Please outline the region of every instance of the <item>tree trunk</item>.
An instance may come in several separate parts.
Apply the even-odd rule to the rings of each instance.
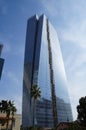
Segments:
[[[9,120],[9,118],[7,118],[6,130],[8,130]]]
[[[34,98],[33,105],[33,125],[35,128],[35,108],[36,100]]]
[[[13,129],[13,125],[14,121],[13,115],[12,117],[11,128],[11,130]]]

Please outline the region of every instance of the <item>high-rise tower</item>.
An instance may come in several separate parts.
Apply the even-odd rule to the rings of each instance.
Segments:
[[[2,68],[3,70],[4,59],[0,57],[0,78],[1,80]],[[4,45],[0,44],[0,56],[1,54],[1,53],[3,46]]]
[[[33,105],[32,100],[30,95],[32,86],[37,83],[40,88],[41,92],[41,98],[37,100],[36,104],[35,123],[38,126],[48,127],[52,127],[56,125],[59,122],[68,121],[72,121],[72,115],[70,103],[68,93],[68,86],[65,71],[61,52],[57,34],[55,30],[47,18],[43,15],[39,17],[35,15],[29,19],[27,24],[26,43],[25,51],[24,68],[23,88],[23,100],[22,119],[22,123],[23,127],[31,126],[33,122],[32,120],[33,114]]]

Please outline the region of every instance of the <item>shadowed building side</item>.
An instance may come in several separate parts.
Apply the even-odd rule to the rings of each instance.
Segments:
[[[4,59],[0,57],[0,80],[1,78],[2,72],[4,63]],[[0,44],[0,55],[1,57],[1,53],[2,51],[3,45]]]

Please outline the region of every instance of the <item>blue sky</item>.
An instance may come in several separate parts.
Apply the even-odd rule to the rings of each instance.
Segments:
[[[36,14],[40,15],[44,13],[49,19],[57,31],[63,56],[64,63],[68,81],[69,85],[69,90],[70,98],[72,106],[74,119],[76,119],[77,114],[76,109],[76,107],[78,103],[79,98],[86,95],[86,12],[86,0],[34,0],[0,0],[0,42],[4,45],[3,49],[2,56],[5,60],[4,69],[3,68],[2,78],[0,82],[0,99],[9,99],[14,100],[18,110],[18,113],[21,113],[22,101],[22,87],[23,71],[24,51],[25,45],[26,31],[27,19],[36,13]]]

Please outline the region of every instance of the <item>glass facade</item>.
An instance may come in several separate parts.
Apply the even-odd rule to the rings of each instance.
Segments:
[[[25,52],[24,67],[24,71],[23,90],[23,100],[22,119],[22,125],[25,127],[33,125],[32,119],[33,117],[33,105],[32,100],[30,95],[30,91],[33,86],[33,84],[37,84],[40,88],[41,92],[41,98],[37,100],[36,105],[36,115],[35,124],[38,126],[48,127],[52,127],[56,125],[59,122],[70,121],[68,122],[72,121],[72,114],[71,109],[68,92],[67,89],[68,86],[64,67],[62,56],[58,39],[56,31],[48,20],[44,15],[40,16],[39,18],[35,15],[29,19],[27,24],[26,43]]]
[[[3,70],[4,59],[0,58],[0,78],[1,80],[2,68]],[[3,47],[4,46],[0,45],[0,54],[1,56],[1,52]]]

